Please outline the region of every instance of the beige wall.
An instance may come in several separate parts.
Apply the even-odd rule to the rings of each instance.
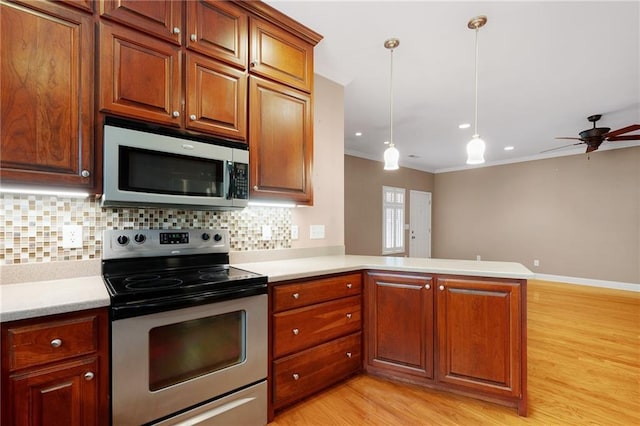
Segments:
[[[428,192],[433,192],[434,183],[433,174],[412,169],[404,168],[394,171],[383,171],[383,162],[374,161],[347,155],[344,158],[344,189],[345,250],[346,254],[371,255],[382,255],[382,186],[390,186],[403,188],[407,190],[407,198],[405,214],[405,223],[409,223],[409,190],[416,190]],[[405,249],[408,256],[408,232],[405,232]]]
[[[344,175],[343,171],[344,145],[344,89],[341,85],[315,74],[314,97],[314,160],[312,173],[314,197],[314,205],[310,207],[300,207],[293,210],[292,215],[292,224],[299,226],[299,240],[292,240],[292,248],[302,248],[328,246],[344,246]],[[310,225],[325,225],[325,239],[310,239],[309,230]]]
[[[640,283],[640,147],[628,148],[595,152],[589,157],[584,154],[462,171],[436,174],[433,201],[433,218],[432,225],[433,257],[471,259],[481,254],[483,260],[518,261],[537,273],[632,283]],[[540,267],[533,267],[533,259],[540,259]]]

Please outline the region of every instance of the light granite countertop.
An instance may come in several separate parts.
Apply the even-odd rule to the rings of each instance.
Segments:
[[[532,272],[519,263],[460,260],[374,256],[331,255],[280,260],[240,263],[235,263],[231,266],[269,276],[269,282],[274,282],[311,277],[321,275],[371,269],[394,271],[480,276],[498,278],[529,279],[535,277]],[[87,276],[0,285],[0,322],[10,321],[107,306],[111,303],[101,275]]]

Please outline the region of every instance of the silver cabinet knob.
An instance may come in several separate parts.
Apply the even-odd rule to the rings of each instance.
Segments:
[[[431,288],[430,284],[427,284],[423,287],[428,290]]]
[[[300,377],[298,373],[293,373],[292,377],[293,377],[294,380],[298,380]]]
[[[257,60],[252,60],[254,61],[251,61],[250,65],[253,67],[255,67],[257,64],[258,63]]]
[[[299,300],[299,293],[295,292],[297,293],[293,293],[292,296],[293,298],[297,300],[298,298]]]
[[[86,169],[81,171],[81,176],[87,178],[85,177],[89,177],[91,173],[90,172],[90,171],[86,170]]]
[[[351,313],[347,313],[346,316],[347,319],[351,319],[352,318],[352,314]]]
[[[180,34],[181,30],[180,32],[180,28],[176,27],[173,28],[173,33],[176,34]]]
[[[84,375],[84,379],[87,381],[89,381],[93,379],[94,377],[94,373],[92,372],[86,372]]]
[[[439,288],[440,291],[443,291],[445,289],[444,285],[440,285]]]
[[[196,34],[192,34],[190,35],[190,39],[192,42],[196,42],[197,40],[197,36]]]
[[[257,191],[258,190],[258,186],[256,185],[252,188]]]
[[[191,114],[189,118],[191,119],[189,120],[195,121],[197,117],[196,116],[195,114]]]
[[[346,352],[346,356],[349,358],[352,358],[352,353],[350,352]]]
[[[292,332],[294,335],[298,335],[299,334],[299,330],[298,328],[294,328],[292,331]]]
[[[60,347],[62,344],[62,340],[58,338],[54,339],[50,342],[51,347],[56,348]]]
[[[353,287],[352,283],[347,283],[346,286],[349,290],[350,289]]]
[[[179,111],[173,111],[172,116],[176,118],[180,116],[180,115]]]

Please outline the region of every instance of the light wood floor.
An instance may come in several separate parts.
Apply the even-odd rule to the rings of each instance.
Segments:
[[[528,360],[529,414],[528,418],[518,417],[514,409],[455,395],[387,381],[364,375],[357,376],[312,398],[302,402],[276,416],[270,426],[313,425],[514,425],[524,424],[545,425],[640,425],[640,293],[604,289],[530,280],[528,287]]]

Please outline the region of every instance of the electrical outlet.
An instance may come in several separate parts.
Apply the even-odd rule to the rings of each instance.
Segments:
[[[292,225],[291,230],[291,239],[294,240],[298,240],[299,238],[299,229],[298,225]]]
[[[81,225],[63,225],[63,235],[62,248],[82,248],[83,240],[83,230]]]
[[[262,225],[262,240],[271,240],[272,236],[271,228],[270,225]]]
[[[476,258],[477,261],[481,261],[481,255],[477,255]]]
[[[534,259],[533,264],[535,267],[539,267],[540,265],[540,261],[538,259]]]
[[[310,239],[324,239],[325,237],[325,226],[323,225],[310,225]]]

